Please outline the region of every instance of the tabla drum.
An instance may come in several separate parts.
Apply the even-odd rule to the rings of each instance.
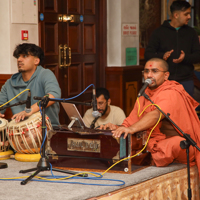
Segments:
[[[42,143],[42,117],[40,113],[41,112],[37,112],[32,115],[27,119],[19,122],[15,122],[15,119],[8,123],[7,127],[7,131],[6,133],[10,144],[15,151],[19,153],[32,154],[36,154],[40,152],[40,148]],[[45,119],[47,130],[52,130],[52,126],[50,120],[48,116],[45,116]]]
[[[14,151],[10,150],[10,145],[6,137],[6,130],[8,123],[8,121],[6,119],[2,118],[0,118],[0,160],[8,159],[11,157],[9,156],[13,154],[13,152]]]

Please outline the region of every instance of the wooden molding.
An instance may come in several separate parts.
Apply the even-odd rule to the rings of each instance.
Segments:
[[[4,83],[10,78],[11,78],[12,74],[0,74],[0,89]]]
[[[141,89],[142,83],[142,74],[143,66],[139,65],[135,65],[137,66],[128,66],[114,67],[116,66],[110,67],[106,67],[106,88],[109,90],[111,99],[112,100],[112,104],[120,107],[124,110],[126,115],[128,116],[133,107],[134,104],[137,97],[137,94],[140,87]]]
[[[0,89],[2,87],[9,78],[11,78],[12,74],[0,74]],[[8,108],[4,114],[5,114],[5,118],[7,119],[11,119],[12,115],[12,112],[10,108]]]

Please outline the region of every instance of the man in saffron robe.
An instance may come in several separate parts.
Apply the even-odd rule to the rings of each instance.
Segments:
[[[144,79],[151,79],[152,83],[147,88],[145,92],[153,102],[159,106],[164,113],[169,113],[170,119],[185,133],[189,134],[194,141],[196,142],[198,147],[200,147],[200,123],[197,115],[195,109],[199,104],[184,90],[183,86],[175,81],[169,81],[168,79],[169,75],[167,62],[158,58],[151,58],[146,64],[143,73]],[[147,150],[150,151],[156,166],[166,166],[173,162],[177,162],[187,164],[186,150],[180,148],[180,141],[185,140],[182,136],[162,114],[161,120],[152,132],[147,146]],[[131,113],[124,121],[120,127],[109,123],[100,127],[102,129],[111,128],[114,137],[120,137],[123,133],[125,139],[128,134],[133,134],[137,132],[147,130],[148,134],[156,124],[160,116],[160,111],[153,105],[149,106],[139,118],[138,113],[141,113],[151,102],[143,96],[141,96],[136,103]],[[191,145],[189,149],[190,155],[190,166],[192,166],[196,163],[200,173],[200,153],[196,148]]]

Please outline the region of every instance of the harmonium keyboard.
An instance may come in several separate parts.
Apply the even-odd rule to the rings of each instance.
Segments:
[[[52,130],[48,132],[46,153],[49,158],[49,162],[55,167],[66,169],[70,169],[82,171],[103,171],[115,164],[108,172],[125,173],[132,173],[138,170],[150,165],[151,161],[151,157],[150,153],[144,150],[137,156],[132,158],[128,158],[120,162],[117,162],[124,158],[133,156],[140,151],[144,146],[146,139],[146,133],[144,132],[138,133],[133,135],[129,135],[125,140],[122,135],[120,138],[114,138],[111,131],[107,130],[98,130],[92,129],[88,130],[77,128],[67,129],[69,128],[63,125],[57,130]]]

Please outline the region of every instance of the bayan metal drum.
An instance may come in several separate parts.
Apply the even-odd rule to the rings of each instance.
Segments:
[[[17,123],[16,124],[15,119],[8,123],[7,128],[7,133],[6,133],[9,140],[10,145],[14,148],[13,149],[19,153],[36,154],[40,152],[40,148],[42,143],[42,118],[40,112],[37,112],[32,115],[27,119],[24,120]],[[46,116],[45,119],[47,130],[47,131],[52,129],[52,126],[49,117]]]
[[[11,154],[13,154],[13,151],[9,150],[10,146],[10,145],[7,139],[6,138],[6,130],[8,122],[6,119],[0,118],[0,160],[7,159],[9,159]]]
[[[9,142],[7,141],[6,140],[6,129],[8,122],[6,119],[0,118],[0,152],[4,152],[4,151],[8,150],[9,146]]]

